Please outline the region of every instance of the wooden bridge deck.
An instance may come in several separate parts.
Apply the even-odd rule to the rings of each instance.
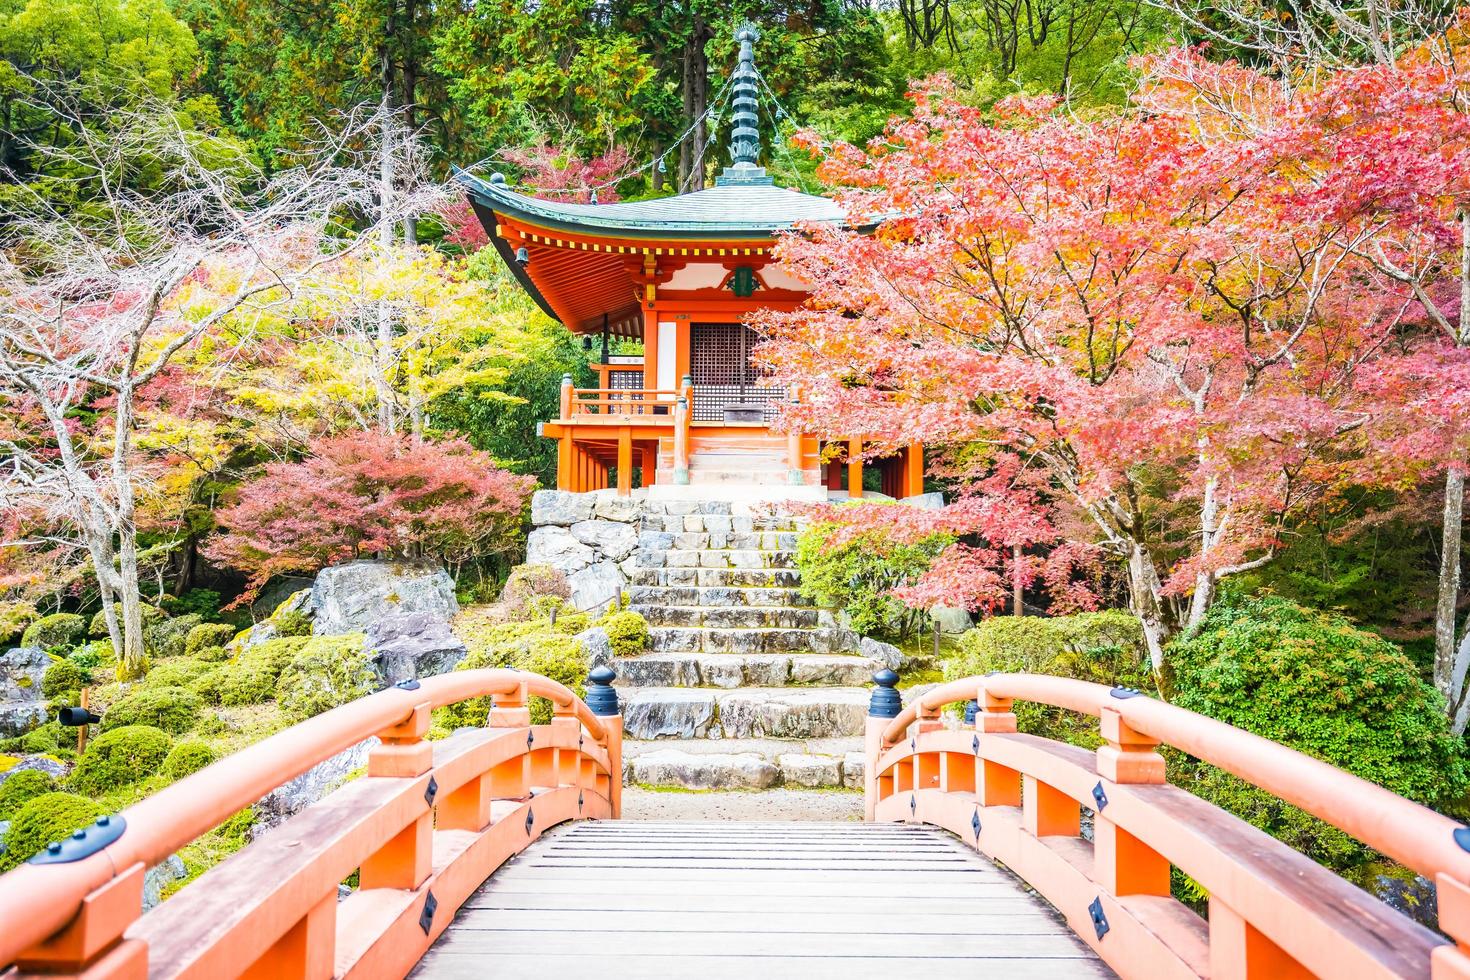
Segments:
[[[411,976],[428,980],[594,976],[602,978],[693,977],[709,980],[740,977],[872,978],[914,973],[1024,977],[1096,977],[1113,975],[1050,908],[1021,884],[940,830],[892,824],[584,822],[551,832],[499,871],[469,899]]]

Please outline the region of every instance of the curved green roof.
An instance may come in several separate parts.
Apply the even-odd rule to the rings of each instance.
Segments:
[[[604,204],[572,204],[534,198],[512,191],[498,173],[487,180],[462,172],[456,176],[479,205],[499,213],[522,218],[530,223],[571,232],[598,233],[621,238],[768,238],[801,222],[844,222],[844,212],[832,199],[772,186],[762,171],[758,178],[723,180],[718,186],[691,193],[650,200]]]

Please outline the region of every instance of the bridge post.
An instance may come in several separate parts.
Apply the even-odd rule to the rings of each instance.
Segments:
[[[431,874],[433,818],[431,805],[426,798],[423,813],[360,865],[360,888],[364,890],[375,888],[417,889]],[[368,776],[376,777],[419,778],[432,769],[432,745],[423,738],[430,725],[430,704],[422,703],[414,707],[408,719],[381,732],[379,736],[382,744],[370,753],[368,759]]]
[[[878,792],[877,766],[884,749],[883,735],[888,725],[902,710],[901,697],[896,689],[898,675],[890,669],[882,668],[872,676],[875,686],[871,694],[868,714],[865,725],[864,795],[865,799],[865,820],[871,822],[875,820]]]
[[[982,806],[1021,806],[1022,775],[1016,770],[977,756],[975,777],[977,802]],[[974,721],[977,737],[986,733],[1005,734],[1014,733],[1018,730],[1012,699],[997,697],[988,693],[982,681],[977,693]]]
[[[492,799],[511,800],[522,800],[528,797],[530,792],[530,754],[523,754],[496,765],[490,770],[491,794]],[[495,696],[487,720],[487,728],[530,728],[530,718],[526,687],[523,683],[512,693]]]
[[[609,783],[607,789],[613,819],[620,819],[623,782],[623,719],[616,691],[612,685],[616,675],[610,667],[603,665],[593,669],[589,674],[585,702],[594,714],[600,718],[606,730],[606,750],[608,755]]]
[[[1106,814],[1106,805],[1099,803],[1094,826],[1095,876],[1104,889],[1113,896],[1140,895],[1166,896],[1170,894],[1170,865],[1166,859],[1133,835],[1115,824]],[[1100,728],[1105,744],[1097,749],[1097,769],[1101,779],[1099,785],[1106,800],[1106,781],[1117,785],[1166,783],[1164,758],[1157,752],[1158,741],[1131,728],[1115,708],[1107,706],[1100,713]]]

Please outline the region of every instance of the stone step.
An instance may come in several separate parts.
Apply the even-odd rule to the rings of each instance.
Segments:
[[[634,569],[630,574],[633,585],[700,587],[704,588],[721,587],[768,589],[794,589],[800,585],[801,574],[793,569],[767,568],[699,568],[687,567],[661,568],[643,567]]]
[[[747,654],[812,653],[841,653],[854,638],[846,631],[825,627],[805,629],[788,629],[773,627],[732,628],[699,626],[693,627],[653,626],[649,628],[649,649],[654,652],[690,652]]]
[[[634,583],[627,593],[632,604],[642,606],[751,607],[760,606],[783,607],[812,606],[814,602],[792,587],[743,587],[723,586],[703,587],[697,585],[698,570],[684,569],[671,570],[655,569],[641,569],[634,572]],[[663,582],[664,577],[688,578],[688,582]],[[646,584],[641,584],[644,577],[654,579]]]
[[[762,533],[794,533],[799,529],[795,519],[783,517],[766,517],[750,515],[728,515],[691,513],[669,515],[645,514],[640,521],[641,530],[648,531],[679,533],[685,532],[741,534]],[[671,507],[679,502],[670,501],[666,504]],[[699,502],[690,501],[691,506]]]
[[[662,557],[663,568],[692,567],[709,568],[766,569],[792,569],[795,565],[795,553],[790,551],[740,550],[716,550],[712,549],[684,550],[664,550]]]
[[[779,606],[715,606],[656,604],[636,604],[631,608],[643,616],[650,626],[713,627],[745,628],[768,627],[791,629],[810,629],[821,625],[819,610],[809,607]]]
[[[744,688],[725,690],[670,687],[629,687],[620,691],[625,734],[634,739],[675,738],[766,738],[801,739],[862,735],[868,707],[869,691],[859,687],[772,688]]]
[[[776,743],[760,740],[683,740],[673,747],[666,742],[640,743],[648,747],[640,751],[629,751],[637,742],[625,742],[625,781],[631,784],[699,790],[743,789],[756,790],[780,787],[863,789],[864,756],[860,739],[850,739]],[[774,752],[765,747],[772,745],[778,746]]]
[[[698,551],[713,550],[754,550],[795,554],[798,535],[794,532],[753,532],[748,534],[729,532],[698,532],[682,531],[674,532],[673,549]]]
[[[731,689],[742,687],[780,687],[788,685],[860,686],[868,683],[882,664],[868,657],[836,654],[787,654],[651,653],[633,657],[615,658],[614,667],[620,687],[708,687]]]

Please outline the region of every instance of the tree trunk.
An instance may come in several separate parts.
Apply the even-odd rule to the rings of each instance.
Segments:
[[[143,630],[142,603],[140,595],[135,528],[129,520],[119,532],[118,562],[119,584],[119,600],[122,607],[122,629],[123,647],[119,662],[118,680],[134,680],[144,676],[148,667]]]
[[[1435,636],[1434,683],[1447,700],[1448,710],[1453,714],[1461,693],[1454,682],[1458,649],[1456,641],[1457,610],[1461,573],[1461,543],[1463,528],[1463,509],[1465,481],[1463,472],[1452,467],[1446,472],[1442,536],[1442,550],[1436,611]]]
[[[391,433],[396,431],[395,399],[390,379],[394,350],[394,320],[390,303],[379,301],[376,312],[377,326],[374,348],[373,379],[377,409],[377,421],[382,432]],[[394,133],[392,100],[389,90],[385,86],[381,110],[382,124],[379,170],[379,190],[380,208],[378,234],[379,255],[382,261],[387,261],[394,247],[394,224],[392,220],[394,187],[393,139]],[[385,83],[389,71],[385,63]]]
[[[1020,545],[1013,545],[1013,615],[1017,617],[1023,616],[1023,591],[1022,568],[1023,551]]]
[[[1141,622],[1152,669],[1156,679],[1162,679],[1164,664],[1164,647],[1174,631],[1162,601],[1162,586],[1153,559],[1141,545],[1135,542],[1131,546],[1128,562],[1130,606]]]

